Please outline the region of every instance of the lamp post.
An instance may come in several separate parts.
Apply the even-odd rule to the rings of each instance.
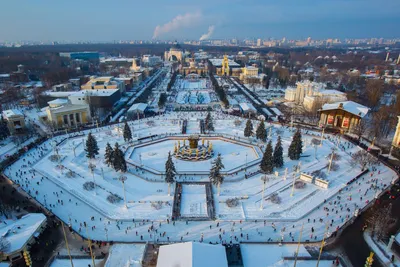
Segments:
[[[245,169],[245,175],[247,175],[247,158],[248,154],[246,152],[246,156]]]
[[[123,175],[122,174],[119,178],[119,179],[122,183],[123,189],[124,198],[124,202],[125,208],[128,208],[127,205],[126,199],[125,186],[124,184],[127,179],[127,177]]]
[[[261,178],[263,184],[262,195],[261,199],[260,210],[264,210],[263,209],[264,195],[265,187],[267,179],[266,175],[263,175],[265,176]]]
[[[97,194],[96,191],[96,187],[94,175],[94,170],[96,167],[96,166],[93,161],[89,163],[89,168],[92,174],[92,177],[94,185],[94,191],[95,195]]]

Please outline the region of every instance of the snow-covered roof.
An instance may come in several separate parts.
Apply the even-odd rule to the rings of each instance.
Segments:
[[[3,116],[7,118],[13,117],[16,116],[23,116],[22,112],[20,110],[14,109],[9,109],[11,110],[7,110],[3,111]]]
[[[319,93],[323,95],[345,95],[345,93],[341,92],[341,91],[329,89],[330,90],[321,90]]]
[[[325,104],[323,105],[321,110],[323,111],[327,110],[342,109],[348,112],[361,117],[361,118],[365,116],[368,113],[369,109],[369,108],[355,102],[351,101],[346,101],[342,102],[338,102],[329,104]]]
[[[161,246],[159,250],[159,254],[157,263],[157,267],[175,267],[179,266],[186,267],[226,267],[228,266],[225,249],[222,245],[215,245],[193,242],[186,242],[184,243],[178,243],[169,245]]]
[[[256,111],[255,107],[250,103],[239,103],[240,108],[244,111]]]
[[[211,59],[209,59],[212,64],[217,67],[222,66],[223,59],[215,58]],[[240,67],[240,64],[239,64],[234,61],[230,59],[228,59],[229,68],[230,67]]]
[[[134,111],[138,110],[142,112],[144,112],[148,105],[149,104],[143,103],[138,103],[133,105],[129,108],[128,112],[130,111]]]
[[[5,238],[10,242],[10,246],[4,251],[6,254],[10,254],[14,252],[22,249],[32,236],[38,232],[42,232],[38,230],[46,220],[45,214],[37,213],[31,213],[22,217],[18,220],[14,221],[7,221],[5,225],[5,223],[0,224],[0,236]]]
[[[48,102],[49,105],[63,105],[68,103],[68,100],[59,98],[56,99]]]
[[[118,91],[120,90],[118,89],[94,89],[90,90],[83,90],[72,93],[71,96],[87,96],[85,95],[92,96],[100,96],[104,97],[109,96],[113,94]]]

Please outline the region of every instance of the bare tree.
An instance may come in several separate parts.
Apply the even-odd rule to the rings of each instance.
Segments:
[[[367,220],[370,226],[371,232],[372,237],[374,237],[379,241],[388,236],[388,229],[394,224],[396,220],[392,215],[392,204],[390,203],[389,205],[382,207],[375,207],[370,218]]]
[[[364,171],[366,166],[369,165],[376,165],[378,162],[378,160],[373,156],[366,151],[364,150],[360,150],[358,151],[352,155],[352,164],[355,165],[359,165],[361,166],[361,170]]]
[[[366,85],[366,95],[367,101],[369,105],[372,109],[378,106],[380,100],[383,94],[384,82],[383,80],[377,79],[368,79]]]
[[[353,133],[358,136],[358,141],[360,141],[361,137],[365,134],[366,134],[368,128],[368,124],[366,120],[362,119],[361,119],[357,125],[353,128]]]
[[[373,113],[372,118],[372,131],[373,137],[377,137],[378,139],[383,138],[387,138],[389,134],[394,127],[396,123],[396,114],[391,107],[387,106],[381,106],[377,111]]]

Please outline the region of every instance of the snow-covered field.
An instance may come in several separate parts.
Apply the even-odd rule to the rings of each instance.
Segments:
[[[265,176],[258,173],[258,164],[241,169],[226,177],[218,196],[217,189],[213,184],[214,204],[217,221],[178,221],[174,224],[166,219],[171,219],[174,187],[170,186],[172,195],[168,196],[168,186],[161,176],[129,164],[125,182],[126,208],[123,201],[124,191],[119,179],[121,175],[103,163],[104,148],[108,141],[112,146],[116,141],[120,144],[127,158],[135,149],[124,142],[119,130],[109,126],[91,131],[98,141],[100,151],[93,174],[89,170],[82,143],[88,132],[82,132],[75,137],[69,135],[59,136],[30,151],[18,161],[6,169],[5,174],[18,185],[82,235],[97,240],[110,240],[127,242],[156,241],[162,242],[199,240],[203,238],[204,242],[219,241],[236,243],[242,241],[254,242],[279,241],[296,242],[303,223],[304,227],[302,240],[321,240],[327,223],[329,227],[328,235],[354,216],[355,211],[363,207],[378,194],[397,176],[394,172],[382,164],[350,185],[345,185],[361,172],[360,167],[351,165],[351,153],[357,152],[359,148],[327,134],[322,146],[316,148],[310,145],[312,137],[320,138],[320,133],[302,131],[303,137],[303,154],[300,161],[290,160],[286,155],[293,133],[289,128],[273,125],[269,138],[274,146],[279,135],[282,139],[285,165],[267,178],[263,200],[262,198],[263,184],[261,179]],[[180,119],[189,119],[188,133],[199,133],[197,119],[204,119],[207,113],[195,112],[174,112],[169,114],[129,123],[134,135],[134,146],[138,137],[180,133]],[[298,180],[299,172],[294,171],[294,166],[300,166],[302,172],[308,173],[322,169],[327,173],[328,154],[336,146],[341,157],[337,162],[339,169],[330,171],[326,179],[329,183],[328,189],[309,183],[302,189],[293,189],[293,177]],[[243,138],[244,120],[239,127],[233,123],[237,118],[213,112],[215,133],[242,140],[264,149],[265,145],[252,138]],[[223,161],[227,170],[233,164],[242,165],[246,163],[245,151],[232,143],[214,141],[213,146],[216,152],[224,152]],[[173,142],[165,142],[152,148],[154,154],[150,155],[148,148],[138,152],[142,154],[142,164],[162,170],[165,163],[166,153],[173,148]],[[181,208],[188,214],[205,214],[204,204],[205,194],[188,191],[183,197]],[[195,175],[185,176],[185,171],[210,168],[210,162],[187,162],[187,167],[177,162],[177,168],[183,172],[176,178],[180,181],[207,181],[207,175]],[[53,141],[61,142],[57,147],[64,170],[59,170],[57,162],[52,162],[49,157],[54,154]],[[94,191],[83,190],[83,183],[93,180],[97,185]],[[238,198],[238,205],[230,208],[226,204],[226,199]],[[111,203],[106,199],[111,194],[121,197],[118,203]],[[278,204],[273,203],[270,198],[275,193],[282,201]],[[74,173],[71,178],[66,173]],[[133,152],[134,161],[138,160]],[[160,232],[166,233],[160,237]],[[258,122],[254,121],[255,128]]]
[[[261,159],[262,155],[259,151],[244,143],[234,143],[227,139],[211,139],[206,138],[205,142],[211,141],[215,155],[221,154],[224,160],[225,169],[222,171],[228,171],[246,165],[246,156],[248,163]],[[173,153],[175,144],[177,144],[179,137],[178,140],[166,140],[159,142],[155,142],[151,144],[138,147],[133,150],[129,157],[136,165],[142,165],[160,172],[165,172],[165,163],[169,152]],[[174,158],[174,162],[176,169],[179,174],[199,172],[209,172],[213,159],[200,161],[196,162],[192,161],[187,161]],[[183,145],[183,139],[187,137],[183,137],[179,144]],[[200,140],[198,144],[202,144]]]
[[[73,259],[73,266],[76,267],[86,267],[91,266],[93,265],[92,260],[92,259],[88,258],[90,259]],[[69,259],[56,259],[51,263],[50,267],[70,267],[71,265],[71,263]],[[102,263],[102,260],[95,260],[96,267],[101,261]]]
[[[182,187],[181,213],[182,217],[207,217],[207,211],[206,194],[205,185],[195,184],[184,184]]]
[[[114,244],[111,248],[106,262],[104,267],[115,267],[119,266],[124,267],[142,267],[142,260],[146,245],[142,244]]]
[[[283,245],[281,246],[277,245],[255,244],[240,244],[243,259],[243,263],[244,267],[262,267],[285,266],[294,266],[297,245]],[[305,267],[313,267],[317,265],[317,260],[311,260],[311,254],[301,245],[299,248],[298,255],[299,258],[310,258],[306,260],[297,260],[296,266]],[[333,265],[331,260],[321,260],[318,266],[325,267],[332,267],[337,265]],[[292,258],[294,259],[284,259],[284,257]]]

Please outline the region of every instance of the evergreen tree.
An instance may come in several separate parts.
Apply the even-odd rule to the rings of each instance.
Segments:
[[[113,166],[113,150],[110,144],[108,142],[105,149],[105,156],[104,154],[105,162],[109,167],[112,166]]]
[[[273,154],[273,159],[274,167],[279,168],[283,166],[284,165],[283,154],[283,149],[281,141],[281,137],[279,136],[278,135],[278,139],[276,144],[275,147]]]
[[[244,135],[245,137],[249,137],[253,135],[253,125],[251,120],[249,118],[246,123],[246,125],[244,131]]]
[[[263,173],[270,174],[273,172],[274,165],[273,160],[273,150],[271,141],[269,141],[265,150],[263,156],[262,160],[260,164],[260,168]]]
[[[209,111],[206,117],[205,122],[205,127],[208,132],[213,131],[214,131],[213,121],[210,111]]]
[[[288,149],[288,154],[290,159],[294,160],[298,160],[299,159],[301,154],[302,154],[302,142],[300,130],[298,129],[295,133],[293,137],[292,141]]]
[[[118,171],[125,172],[127,171],[127,167],[126,162],[124,157],[124,153],[120,150],[118,143],[116,143],[113,152],[113,164],[114,170],[118,172]]]
[[[222,168],[223,169],[224,169],[224,165],[223,165],[221,156],[219,153],[216,159],[213,163],[210,172],[210,177],[209,175],[210,180],[213,184],[218,186],[218,194],[219,196],[220,186],[223,182],[224,178],[220,172]]]
[[[0,140],[3,140],[9,136],[10,134],[7,122],[4,118],[5,117],[1,116],[0,125]]]
[[[89,133],[86,142],[86,147],[85,149],[86,153],[86,157],[90,159],[94,159],[99,153],[99,150],[96,139],[95,138],[91,133]]]
[[[261,140],[261,141],[265,142],[267,138],[266,131],[265,127],[264,120],[261,120],[260,124],[258,126],[256,131],[256,135],[257,139]]]
[[[165,167],[165,180],[167,184],[168,182],[168,195],[170,195],[170,186],[175,180],[176,171],[175,166],[172,159],[171,153],[169,151],[167,162],[166,160]]]
[[[123,137],[125,141],[125,142],[133,140],[132,139],[132,133],[130,128],[127,122],[125,122],[123,133]]]

